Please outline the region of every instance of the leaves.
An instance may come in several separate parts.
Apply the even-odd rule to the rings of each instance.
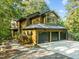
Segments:
[[[67,29],[68,29],[70,33],[74,34],[74,37],[77,39],[79,39],[79,8],[77,8],[72,12],[71,13],[67,19],[65,24]]]
[[[10,35],[10,29],[9,31],[10,27],[10,21],[12,20],[19,19],[19,18],[27,16],[29,14],[39,11],[43,10],[47,10],[48,8],[45,3],[44,0],[37,0],[39,1],[35,0],[29,0],[31,1],[23,0],[25,1],[21,0],[0,0],[0,26],[1,24],[0,29],[0,37],[1,37],[5,38]]]
[[[68,11],[70,11],[74,9],[79,7],[79,1],[77,0],[68,0],[68,4],[65,6]]]

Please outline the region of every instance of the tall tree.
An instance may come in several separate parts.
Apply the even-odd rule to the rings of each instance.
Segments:
[[[69,0],[67,5],[65,5],[69,7],[66,7],[69,13],[69,14],[65,23],[66,27],[71,34],[72,32],[73,37],[77,40],[79,40],[79,10],[78,5],[79,7],[79,1],[77,0]]]
[[[14,19],[19,19],[19,18],[27,16],[29,14],[39,11],[43,10],[47,10],[48,8],[45,3],[44,0],[37,0],[39,1],[35,0],[0,0],[0,26],[1,24],[0,29],[0,36],[1,38],[5,38],[10,35],[10,29],[9,31],[10,27],[10,21]]]
[[[79,7],[79,0],[68,0],[68,2],[65,6],[68,11],[70,11],[74,9]]]

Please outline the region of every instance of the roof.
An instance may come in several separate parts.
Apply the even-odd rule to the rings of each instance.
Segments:
[[[28,15],[25,17],[23,17],[15,21],[21,21],[26,20],[31,18],[35,18],[35,17],[39,16],[39,12],[35,12],[35,13]]]
[[[59,17],[55,11],[52,11],[48,10],[46,11],[42,12],[44,11],[40,12],[36,12],[32,14],[26,16],[26,17],[18,19],[17,21],[22,21],[28,19],[34,18],[45,14],[46,13],[50,12],[55,14],[58,19]]]
[[[55,11],[54,11],[46,10],[48,11],[40,12],[40,15],[42,15],[49,12],[50,13],[56,14],[54,15],[58,18],[60,18]]]
[[[52,25],[40,24],[35,24],[33,25],[28,26],[25,28],[23,28],[28,30],[35,29],[52,29],[59,30],[63,30],[67,28],[60,26]]]

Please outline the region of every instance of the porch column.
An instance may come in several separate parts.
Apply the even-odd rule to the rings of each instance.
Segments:
[[[60,34],[60,30],[58,33],[58,39],[60,40],[61,39]]]
[[[44,17],[44,25],[46,23],[46,19]]]
[[[18,22],[18,33],[21,34],[21,24],[22,23]]]
[[[39,25],[41,22],[41,18],[39,18]]]
[[[50,43],[52,38],[52,33],[50,31]]]
[[[39,33],[40,32],[36,31],[37,36],[36,37],[36,42],[38,45],[38,41],[39,37],[38,39],[39,35]]]
[[[32,37],[33,45],[37,44],[37,39],[36,41],[37,37],[36,30],[32,30]]]
[[[13,29],[12,31],[11,29],[12,39],[14,35],[12,34],[14,34]]]
[[[68,40],[68,33],[66,29],[66,40]]]

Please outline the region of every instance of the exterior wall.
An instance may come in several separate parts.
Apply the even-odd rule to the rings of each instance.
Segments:
[[[47,23],[51,23],[56,24],[58,21],[58,17],[54,14],[49,12],[49,13],[46,14]]]
[[[15,30],[10,31],[12,32],[12,37],[13,39],[17,39],[18,37],[18,32],[19,31]]]
[[[53,23],[54,22],[55,24],[58,20],[56,16],[52,13],[46,13],[46,16],[39,16],[39,17],[27,20],[21,21],[21,28],[23,28],[32,24],[37,24],[41,23],[44,24],[52,22]],[[51,19],[50,19],[47,17],[51,17]],[[20,25],[19,24],[19,26],[20,26]]]
[[[45,32],[45,33],[48,33],[48,35],[46,36],[46,34],[42,36],[43,38],[48,36],[48,42],[52,42],[52,41],[55,41],[53,39],[55,39],[55,37],[57,36],[58,38],[57,41],[59,38],[58,34],[56,34],[56,36],[53,35],[53,34],[51,34],[51,36],[50,35],[49,33],[54,33],[57,32],[57,33],[59,32],[62,33],[65,32],[65,30],[41,30],[41,29],[40,30],[21,30],[22,31],[22,33],[26,33],[26,34],[28,37],[31,37],[32,41],[33,44],[38,44],[39,42],[40,35],[39,34],[41,31],[43,33]],[[12,33],[14,34],[12,35],[14,39],[17,39],[17,36],[19,36],[17,34],[18,31],[13,31]],[[62,40],[63,39],[62,36],[63,36],[63,34],[60,34],[60,39]],[[50,38],[50,37],[52,37]],[[47,42],[45,41],[45,42]],[[30,33],[30,34],[29,34]],[[44,36],[44,37],[43,36]],[[54,37],[53,36],[54,36]],[[45,39],[46,40],[46,39]],[[44,42],[43,42],[44,43]]]
[[[46,24],[47,22],[47,18],[45,17],[40,16],[40,17],[33,19],[32,20],[32,24],[37,24],[41,23],[42,24]]]
[[[35,44],[37,43],[37,34],[36,30],[22,30],[22,33],[26,33],[27,37],[30,38],[31,36],[32,43]]]
[[[33,44],[36,44],[37,42],[37,32],[38,31],[34,30],[32,32],[32,38]]]
[[[21,28],[23,28],[27,26],[27,21],[25,20],[20,23],[21,24]]]
[[[40,23],[44,24],[44,20],[45,18],[45,24],[46,22],[46,18],[40,17],[42,16],[38,17],[33,19],[25,20],[19,23],[21,24],[21,28],[23,28],[30,25],[35,24],[39,24]],[[20,25],[19,24],[19,26],[20,26]]]
[[[24,33],[25,32],[27,34],[28,37],[32,37],[32,42],[33,42],[33,44],[45,43],[45,42],[52,42],[53,41],[59,40],[59,36],[58,35],[59,35],[58,32],[64,32],[64,30],[22,30],[22,33]],[[43,38],[43,42],[40,41],[39,38]],[[51,34],[51,36],[50,36],[50,32],[53,33],[53,34]],[[32,32],[32,34],[28,34],[29,32],[31,33]],[[43,34],[40,34],[40,33],[43,33]],[[56,35],[53,35],[55,33]],[[44,33],[46,33],[45,35]],[[60,39],[61,39],[61,36]],[[40,34],[40,35],[39,34]],[[42,35],[42,36],[41,36]],[[54,36],[54,37],[53,37]],[[47,37],[47,38],[46,38]],[[50,37],[51,37],[51,38]],[[56,38],[57,38],[57,39]],[[55,40],[54,40],[55,39]],[[40,42],[39,41],[40,41]]]
[[[40,17],[33,19],[32,20],[32,24],[37,24],[41,23]]]

